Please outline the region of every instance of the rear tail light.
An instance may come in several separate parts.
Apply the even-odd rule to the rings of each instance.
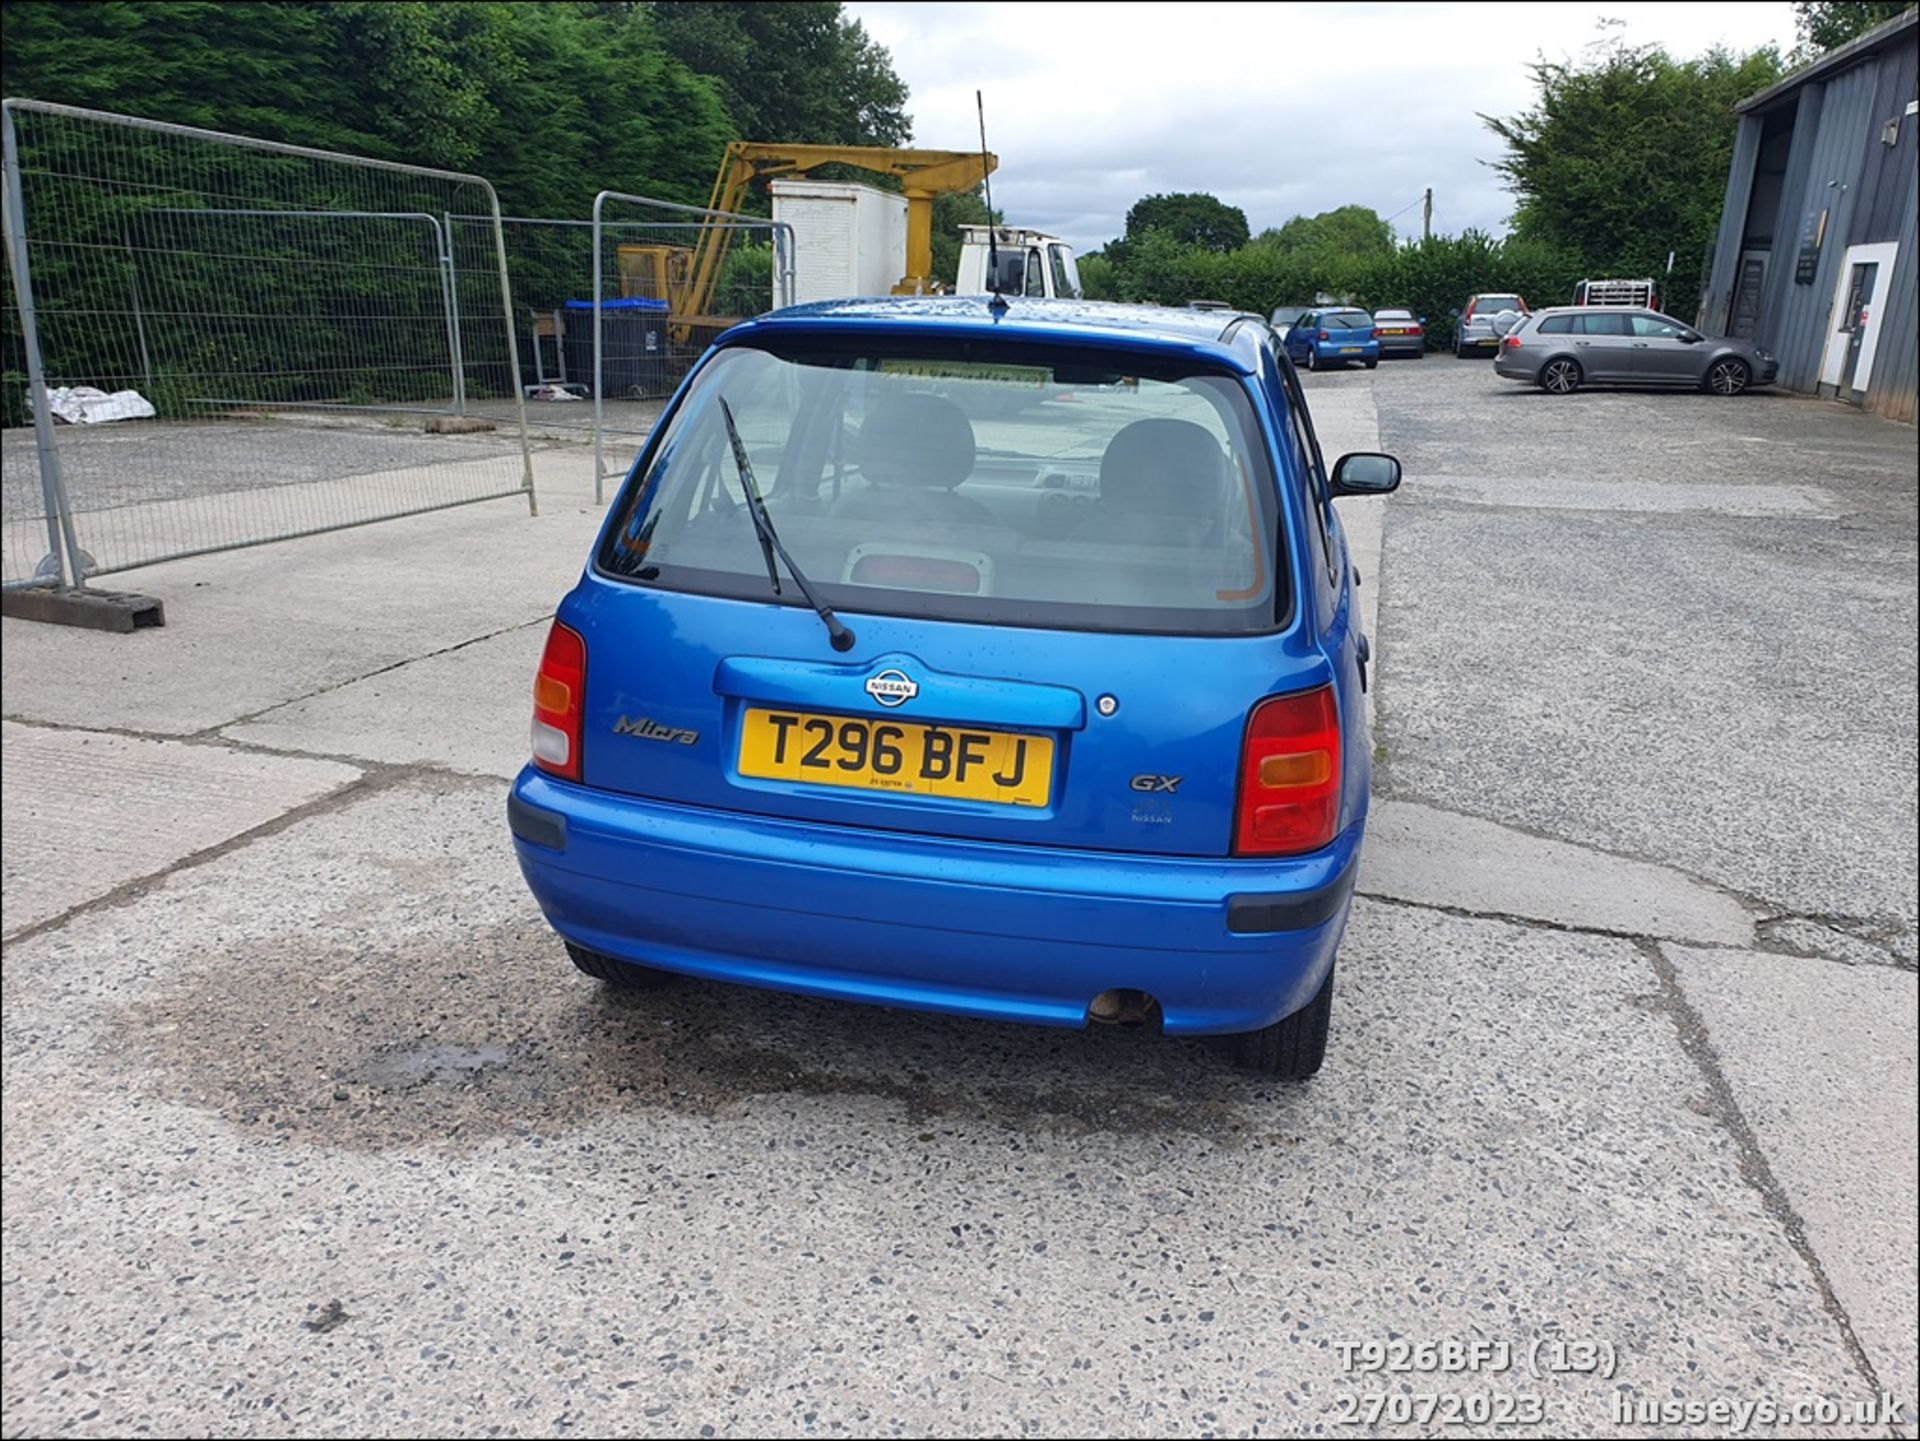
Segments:
[[[557,621],[552,626],[536,676],[531,743],[534,762],[541,770],[566,779],[580,780],[585,661],[585,642],[578,633]]]
[[[1330,339],[1330,332],[1322,328],[1318,333],[1318,339],[1322,341],[1326,341]]]
[[[1233,853],[1244,856],[1297,854],[1318,849],[1332,842],[1337,829],[1341,783],[1341,741],[1336,696],[1330,685],[1312,691],[1267,699],[1256,706],[1249,717],[1242,755]]]
[[[1521,340],[1518,334],[1510,333],[1504,339],[1503,344],[1506,349],[1517,349],[1521,344]]]
[[[1408,327],[1406,334],[1417,336],[1423,335],[1423,327],[1417,324]]]
[[[1381,327],[1375,326],[1372,330],[1372,337],[1377,339],[1382,336],[1383,332]]]

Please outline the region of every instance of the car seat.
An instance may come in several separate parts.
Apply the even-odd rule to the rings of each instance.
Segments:
[[[1099,510],[1073,530],[1070,540],[1140,545],[1201,546],[1216,532],[1224,492],[1225,470],[1222,447],[1206,429],[1192,422],[1170,419],[1146,419],[1130,423],[1115,434],[1103,453],[1099,477]]]
[[[955,525],[997,527],[1000,523],[992,511],[978,502],[953,492],[973,471],[977,449],[971,424],[956,404],[942,397],[919,392],[874,399],[860,430],[855,452],[868,487],[846,498],[836,509],[835,516],[853,519],[915,519]]]

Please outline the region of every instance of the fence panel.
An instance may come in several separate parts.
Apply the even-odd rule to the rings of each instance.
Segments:
[[[791,302],[794,252],[791,227],[766,219],[605,190],[594,201],[592,225],[592,305],[585,313],[592,353],[596,501],[603,498],[605,476],[626,471],[669,396],[690,367],[720,333],[740,321]]]
[[[68,579],[484,500],[533,494],[497,200],[486,180],[90,111],[10,99],[6,104],[9,279],[0,392],[6,582],[47,577],[64,559],[49,540],[47,493],[63,492],[73,535],[64,562]],[[459,266],[448,215],[483,215],[489,262]],[[50,447],[35,455],[36,387],[26,339],[35,329],[48,397]]]

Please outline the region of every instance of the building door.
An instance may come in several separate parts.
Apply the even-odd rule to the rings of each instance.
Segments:
[[[1741,257],[1728,331],[1734,337],[1751,339],[1756,334],[1769,252],[1764,251],[1747,251]]]
[[[1898,247],[1893,241],[1849,246],[1844,257],[1827,320],[1828,333],[1817,379],[1820,393],[1849,399],[1868,390],[1885,306]],[[1783,379],[1791,358],[1782,356]]]
[[[1842,319],[1841,330],[1849,335],[1838,392],[1845,399],[1853,393],[1860,354],[1872,320],[1870,307],[1879,268],[1876,262],[1856,263],[1850,267],[1847,304]]]

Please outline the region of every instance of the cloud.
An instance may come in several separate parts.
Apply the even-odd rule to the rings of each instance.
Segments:
[[[1502,229],[1513,203],[1488,165],[1502,150],[1477,113],[1510,114],[1529,106],[1535,94],[1526,68],[1536,57],[1575,58],[1600,35],[1600,17],[1619,19],[1628,44],[1655,42],[1682,56],[1722,43],[1738,50],[1793,42],[1791,6],[1787,4],[1171,4],[851,3],[846,7],[891,54],[910,91],[917,145],[969,150],[978,143],[974,90],[985,92],[989,144],[1000,157],[993,198],[1012,222],[1060,233],[1084,250],[1121,233],[1127,208],[1144,194],[1204,190],[1244,209],[1255,232],[1292,217],[1356,203],[1393,216],[1404,235],[1417,232],[1422,191],[1433,186],[1435,230]]]

